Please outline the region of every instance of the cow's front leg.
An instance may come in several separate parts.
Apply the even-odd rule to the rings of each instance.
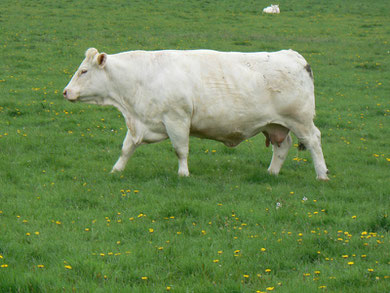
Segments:
[[[111,173],[123,171],[125,167],[127,162],[136,149],[137,145],[134,143],[133,138],[129,130],[128,130],[125,138],[123,143],[121,155],[118,160],[113,167]]]
[[[183,121],[178,122],[180,121],[165,120],[164,123],[169,137],[174,148],[179,161],[179,165],[178,176],[189,176],[188,163],[187,164],[189,149],[189,128],[188,124]]]

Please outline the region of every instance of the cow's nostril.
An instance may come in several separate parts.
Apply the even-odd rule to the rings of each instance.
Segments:
[[[66,99],[67,95],[67,90],[64,90],[63,93],[63,95]]]

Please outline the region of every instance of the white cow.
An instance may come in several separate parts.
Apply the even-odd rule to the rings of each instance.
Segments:
[[[278,175],[292,142],[290,131],[296,135],[301,143],[310,149],[318,179],[328,180],[326,166],[321,146],[320,132],[314,124],[315,106],[313,76],[310,66],[302,56],[295,51],[287,50],[271,53],[263,52],[255,53],[221,52],[209,50],[197,50],[133,51],[110,55],[99,53],[94,47],[86,50],[86,57],[63,92],[64,97],[71,102],[79,101],[85,103],[115,106],[124,116],[128,130],[123,143],[122,153],[111,172],[122,171],[131,155],[139,145],[157,142],[170,138],[179,160],[179,176],[189,176],[187,162],[190,135],[220,141],[230,147],[236,146],[241,142],[261,132],[265,135],[267,147],[271,142],[273,148],[273,157],[268,170],[270,174]]]
[[[272,14],[279,14],[280,12],[279,6],[278,4],[276,5],[271,4],[271,6],[269,6],[263,9],[263,13]]]

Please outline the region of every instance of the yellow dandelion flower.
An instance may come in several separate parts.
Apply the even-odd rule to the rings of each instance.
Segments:
[[[261,250],[260,248],[261,252],[265,252],[266,250],[266,248],[261,248]]]
[[[149,228],[149,232],[152,233],[154,232],[154,229],[153,228]]]
[[[8,266],[8,264],[5,264],[1,265],[1,268],[7,268]]]
[[[275,287],[267,287],[266,290],[269,291],[273,291]]]
[[[245,274],[242,276],[245,278],[249,278],[249,275]]]
[[[348,265],[354,265],[354,262],[350,261],[352,262],[348,262]]]
[[[266,274],[267,273],[271,272],[271,269],[265,269]]]
[[[64,267],[67,269],[71,270],[73,268],[69,265],[65,265]]]
[[[368,272],[373,272],[375,270],[370,268],[369,267]]]
[[[143,280],[147,280],[148,278],[149,277],[144,276],[140,278]]]
[[[44,268],[44,265],[40,264],[41,265],[37,265],[38,268]]]
[[[213,260],[213,263],[218,263],[219,261],[220,260],[217,259]]]

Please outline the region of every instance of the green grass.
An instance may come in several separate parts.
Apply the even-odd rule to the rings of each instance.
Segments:
[[[388,215],[390,208],[389,152],[390,8],[387,1],[280,1],[281,14],[276,16],[261,15],[261,9],[271,4],[265,1],[85,1],[4,1],[0,8],[0,292],[166,292],[167,288],[174,292],[265,292],[272,289],[276,292],[389,292],[390,222]],[[315,78],[317,113],[316,124],[322,132],[323,149],[330,172],[331,182],[317,182],[310,154],[292,148],[279,177],[270,177],[266,171],[272,155],[261,136],[253,138],[232,149],[213,141],[191,139],[189,166],[192,175],[188,178],[177,178],[177,160],[169,141],[138,148],[122,174],[108,174],[118,156],[126,131],[123,119],[116,109],[67,103],[60,93],[80,63],[88,46],[110,53],[139,49],[187,49],[204,48],[228,51],[271,51],[289,48],[299,51],[311,63]]]

